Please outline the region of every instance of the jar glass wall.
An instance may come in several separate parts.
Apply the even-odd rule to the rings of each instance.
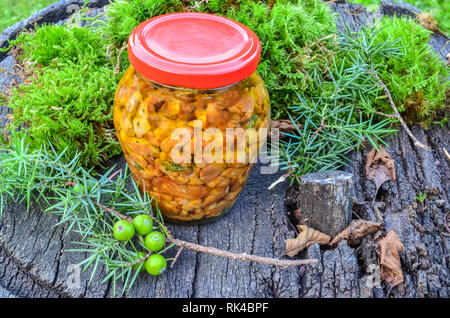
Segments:
[[[204,90],[160,85],[141,75],[131,66],[124,75],[119,84],[114,103],[114,121],[116,132],[134,179],[142,189],[155,199],[164,217],[171,221],[187,223],[201,223],[210,221],[222,215],[230,209],[244,186],[259,150],[266,140],[270,117],[269,95],[263,81],[257,72],[237,83],[226,87]],[[173,135],[181,127],[191,138],[187,141],[186,136]],[[184,161],[175,160],[173,155],[178,152]],[[246,136],[243,146],[239,142]]]

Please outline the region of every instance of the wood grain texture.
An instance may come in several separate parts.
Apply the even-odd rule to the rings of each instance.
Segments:
[[[304,224],[332,237],[340,233],[351,222],[352,210],[353,186],[352,177],[354,176],[350,173],[342,171],[325,172],[313,173],[302,176],[301,183],[298,187],[291,187],[288,193],[287,200],[292,202],[292,207],[296,209],[294,215],[299,224]]]

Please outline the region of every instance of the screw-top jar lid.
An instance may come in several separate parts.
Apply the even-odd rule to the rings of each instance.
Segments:
[[[203,89],[219,88],[236,83],[250,76],[256,69],[260,59],[261,44],[256,34],[247,27],[240,23],[224,17],[211,14],[187,12],[163,15],[147,20],[134,29],[129,39],[128,50],[129,59],[133,67],[142,75],[155,82],[167,85]]]

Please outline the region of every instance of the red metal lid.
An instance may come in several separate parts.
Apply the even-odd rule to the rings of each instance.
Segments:
[[[260,58],[261,44],[255,33],[242,24],[230,19],[212,14],[187,12],[189,13],[177,13],[159,16],[146,21],[135,28],[129,38],[128,51],[129,59],[132,65],[139,73],[153,81],[161,84],[201,89],[205,89],[222,87],[236,83],[250,76],[256,69]]]

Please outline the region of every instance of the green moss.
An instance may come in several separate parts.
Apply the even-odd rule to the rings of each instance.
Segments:
[[[110,4],[107,10],[108,14],[108,22],[104,24],[102,31],[109,40],[111,44],[117,48],[119,48],[128,41],[129,36],[133,29],[141,23],[148,19],[163,14],[184,11],[185,9],[183,1],[179,0],[116,0]]]
[[[385,18],[380,21],[378,35],[375,40],[375,44],[384,43],[389,40],[398,39],[397,45],[401,47],[399,56],[383,57],[379,56],[376,60],[379,76],[389,89],[396,104],[404,119],[410,122],[421,122],[427,125],[431,122],[435,113],[445,107],[445,95],[448,88],[448,70],[438,55],[428,45],[431,32],[423,28],[410,18],[396,18],[391,19]],[[384,111],[389,112],[390,108],[386,101]]]
[[[20,48],[19,57],[26,69],[33,74],[24,84],[17,87],[10,92],[9,106],[13,111],[13,127],[18,128],[25,124],[26,130],[22,129],[22,134],[26,134],[31,147],[37,149],[50,143],[59,153],[67,148],[64,159],[71,160],[77,152],[81,152],[80,163],[86,167],[92,167],[100,164],[112,156],[120,153],[120,148],[114,137],[112,121],[112,104],[119,77],[114,75],[114,67],[106,55],[106,42],[100,33],[84,28],[69,28],[48,25],[38,28],[35,33],[22,33],[12,44]]]
[[[84,28],[69,28],[61,26],[47,25],[46,26],[38,27],[35,32],[27,33],[22,33],[16,40],[12,42],[12,45],[19,46],[23,51],[19,58],[42,67],[52,66],[52,64],[70,62],[81,64],[86,62],[98,65],[109,63],[104,48],[106,43],[101,38],[100,33]]]
[[[313,93],[315,89],[312,73],[322,73],[326,68],[332,42],[331,38],[308,50],[306,46],[335,32],[336,31],[334,19],[328,6],[319,0],[310,0],[308,1],[277,1],[272,7],[261,2],[247,1],[241,1],[239,7],[232,7],[226,15],[246,25],[254,31],[260,39],[262,44],[262,58],[258,70],[265,81],[271,96],[272,116],[275,119],[287,117],[287,107],[296,97],[296,92],[301,91]]]

